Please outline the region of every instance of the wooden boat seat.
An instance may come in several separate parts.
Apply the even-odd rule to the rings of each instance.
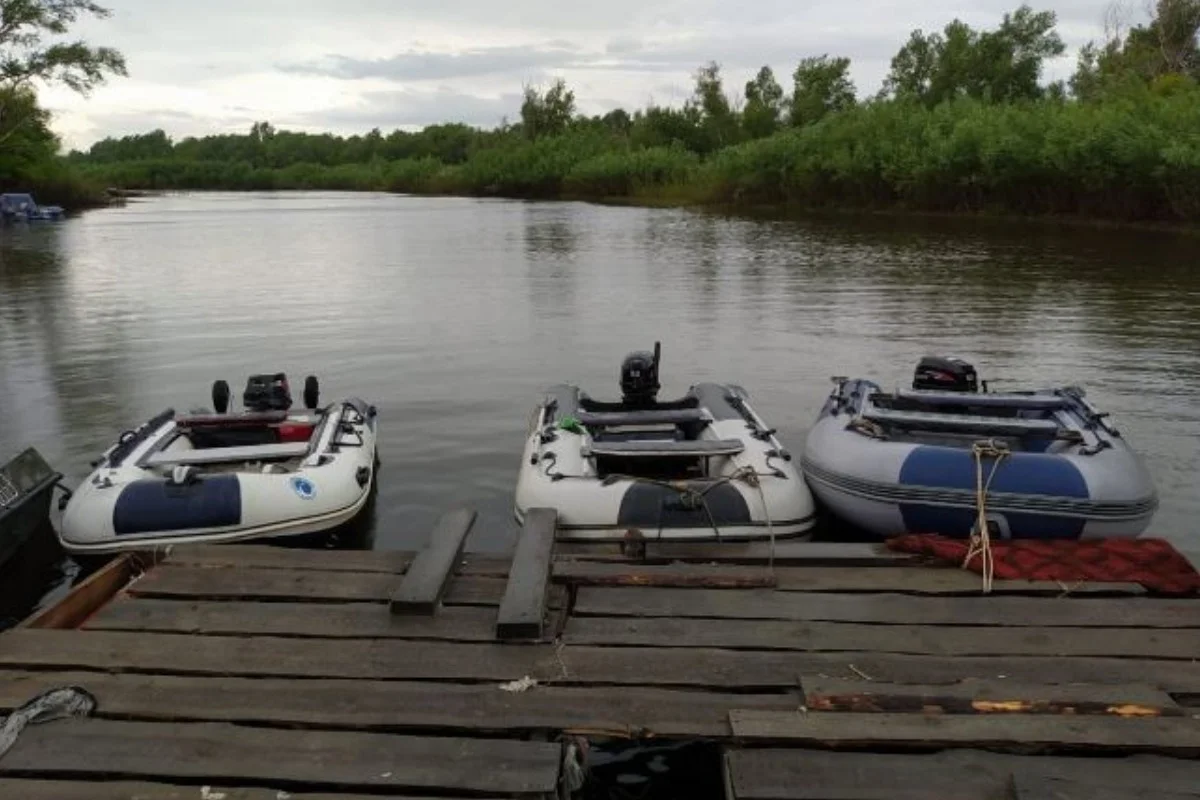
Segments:
[[[205,465],[223,463],[234,463],[252,461],[279,460],[302,457],[308,453],[310,445],[306,442],[287,442],[287,443],[211,448],[163,452],[152,454],[142,462],[143,466]]]
[[[584,456],[631,457],[637,458],[672,457],[698,457],[729,456],[741,453],[744,449],[743,441],[735,439],[725,440],[696,440],[692,441],[646,440],[594,442]]]

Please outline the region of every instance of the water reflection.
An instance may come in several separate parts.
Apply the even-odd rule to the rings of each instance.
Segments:
[[[972,358],[995,384],[1082,383],[1146,455],[1164,498],[1154,530],[1179,538],[1195,537],[1197,440],[1200,436],[1200,239],[1192,236],[981,221],[857,216],[739,218],[677,210],[324,193],[231,195],[177,195],[87,214],[62,225],[0,235],[0,455],[35,444],[68,476],[82,477],[89,459],[118,432],[164,408],[202,404],[215,377],[239,384],[248,373],[278,370],[320,376],[327,399],[357,393],[380,407],[383,468],[369,539],[376,548],[408,548],[422,543],[442,510],[468,504],[481,512],[470,547],[500,551],[512,543],[511,495],[529,407],[545,385],[562,381],[582,384],[595,396],[616,395],[617,365],[625,352],[664,342],[664,394],[679,394],[699,379],[741,382],[790,448],[797,451],[834,374],[866,374],[902,384],[920,354],[939,350]]]

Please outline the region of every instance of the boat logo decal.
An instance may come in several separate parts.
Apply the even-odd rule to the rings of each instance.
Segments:
[[[308,479],[301,476],[294,476],[290,482],[292,487],[295,492],[301,499],[308,500],[313,498],[316,493],[316,486]]]

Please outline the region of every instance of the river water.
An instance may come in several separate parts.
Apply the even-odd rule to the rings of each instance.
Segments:
[[[440,511],[464,503],[481,512],[470,547],[498,551],[512,543],[511,499],[527,418],[541,388],[556,381],[582,384],[593,396],[615,394],[618,363],[625,352],[664,342],[663,394],[679,393],[700,379],[741,383],[787,445],[797,452],[835,374],[873,376],[886,385],[904,384],[922,353],[953,353],[973,360],[993,387],[1077,382],[1146,457],[1163,501],[1151,531],[1195,548],[1200,507],[1200,237],[1183,234],[1071,228],[1038,223],[840,216],[799,221],[595,205],[333,193],[194,194],[159,197],[90,212],[56,226],[0,228],[0,459],[32,444],[74,482],[118,433],[168,406],[181,410],[207,405],[212,380],[224,377],[238,392],[248,373],[283,370],[297,387],[306,373],[319,376],[325,400],[355,393],[380,409],[382,470],[372,529],[375,548],[419,547]],[[71,562],[54,560],[43,582],[61,585],[74,573]]]

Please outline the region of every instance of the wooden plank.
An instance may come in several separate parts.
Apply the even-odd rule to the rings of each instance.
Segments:
[[[561,753],[559,744],[528,741],[404,736],[372,733],[255,728],[219,723],[174,724],[113,721],[98,719],[71,719],[27,728],[0,762],[0,774],[88,777],[109,775],[130,778],[203,780],[215,783],[272,782],[306,785],[324,789],[427,789],[537,795],[555,790]]]
[[[1128,800],[1131,796],[1128,788],[1117,788],[1097,786],[1091,783],[1020,774],[1013,774],[1013,795],[1015,800]],[[1200,789],[1190,792],[1162,792],[1156,787],[1152,788],[1154,800],[1200,800]]]
[[[535,639],[541,637],[546,616],[546,607],[557,525],[557,510],[550,508],[530,508],[526,512],[516,548],[504,596],[501,602],[496,623],[496,636],[501,639]]]
[[[950,657],[845,653],[748,652],[720,649],[564,646],[533,644],[525,646],[428,641],[417,647],[403,640],[315,639],[209,636],[200,641],[195,636],[93,631],[13,630],[0,635],[0,667],[41,670],[71,668],[88,670],[287,677],[329,677],[456,681],[461,680],[508,681],[527,676],[562,684],[599,684],[724,687],[740,689],[794,689],[798,673],[851,679],[865,675],[882,682],[931,684],[955,683],[972,678],[1004,679],[1025,683],[1146,683],[1175,694],[1200,692],[1200,672],[1191,662],[1151,661],[1128,658],[986,657]]]
[[[436,616],[390,615],[384,605],[376,603],[355,603],[325,604],[281,602],[267,603],[236,601],[223,602],[205,601],[188,602],[168,600],[122,598],[111,603],[91,618],[85,626],[87,630],[132,631],[233,635],[267,635],[303,637],[433,639],[452,641],[493,641],[495,613],[487,607],[449,606]]]
[[[1148,791],[1186,793],[1200,785],[1200,763],[1173,758],[1141,755],[1128,757],[1092,758],[1027,756],[956,749],[933,754],[886,754],[794,749],[755,748],[728,752],[727,761],[736,800],[965,800],[1011,800],[1013,775],[1068,781],[1105,789],[1125,791],[1124,797],[1146,797]]]
[[[379,795],[317,794],[275,788],[252,788],[219,786],[207,787],[207,794],[202,794],[199,786],[125,781],[80,781],[9,779],[0,778],[0,796],[17,800],[206,800],[279,800],[287,798],[294,800],[378,800]],[[421,800],[409,795],[405,800]]]
[[[1137,657],[1194,660],[1200,652],[1200,629],[1074,628],[1043,629],[1027,627],[912,625],[882,625],[776,620],[698,619],[658,617],[570,617],[562,637],[571,644],[733,648],[738,649],[900,653],[942,655],[1048,655]]]
[[[324,571],[379,572],[391,574],[401,574],[407,569],[415,554],[411,551],[333,550],[286,547],[258,544],[217,544],[213,545],[186,545],[173,548],[163,562],[172,566],[195,566],[213,568],[233,567],[259,569],[304,569]]]
[[[382,573],[330,572],[282,569],[213,569],[162,565],[151,570],[126,591],[134,597],[187,600],[306,601],[320,603],[355,602],[387,602],[395,585],[395,576]],[[504,578],[468,576],[453,580],[443,602],[447,605],[475,605],[498,606],[506,585]],[[565,586],[551,589],[551,602],[561,604],[566,596]]]
[[[390,607],[393,614],[433,614],[440,605],[463,550],[466,538],[475,522],[477,512],[467,509],[456,509],[442,515],[435,526],[428,545],[414,559],[390,599]]]
[[[585,586],[641,586],[675,588],[748,588],[775,587],[783,591],[880,593],[885,592],[943,595],[981,595],[980,576],[957,568],[916,566],[897,566],[884,570],[866,570],[856,567],[776,567],[770,571],[763,565],[676,562],[667,564],[622,563],[584,560],[573,558],[558,558],[555,564],[554,580]],[[1045,595],[1142,595],[1146,592],[1140,585],[1129,583],[1087,583],[1066,585],[1057,582],[998,580],[994,585],[992,594]]]
[[[779,565],[890,567],[906,563],[918,563],[925,560],[920,555],[890,551],[881,543],[826,543],[797,540],[780,540],[772,544],[768,542],[662,542],[647,540],[645,557],[634,559],[622,554],[619,544],[560,543],[559,553],[583,560],[644,563],[687,562],[764,565],[769,562]]]
[[[1084,718],[1062,715],[995,714],[981,715],[949,714],[922,715],[907,713],[850,714],[790,712],[755,709],[730,711],[731,732],[736,739],[749,742],[787,742],[790,746],[853,747],[901,746],[934,749],[945,747],[985,747],[1054,752],[1075,750],[1122,752],[1148,752],[1189,757],[1200,755],[1200,721],[1185,717],[1121,717],[1097,715]]]
[[[395,575],[405,573],[416,553],[409,551],[363,550],[325,550],[241,543],[220,545],[189,545],[173,548],[164,562],[173,566],[226,567],[261,569],[278,569],[362,572],[381,572]],[[510,558],[484,553],[464,553],[457,569],[458,575],[484,575],[502,578],[507,575]]]
[[[1072,627],[1129,627],[1200,628],[1200,600],[1131,598],[1104,600],[1099,599],[1000,597],[931,597],[894,594],[848,595],[762,590],[729,590],[580,587],[573,611],[576,615],[756,619],[863,622],[893,624],[974,625]]]
[[[757,695],[631,687],[575,687],[540,685],[523,692],[502,691],[495,682],[474,685],[427,682],[206,677],[188,677],[139,674],[0,672],[0,710],[15,708],[48,689],[66,685],[82,685],[98,699],[98,716],[146,721],[213,721],[288,727],[342,727],[360,730],[453,732],[522,735],[568,731],[622,737],[728,737],[728,711],[734,708],[795,709],[800,701],[796,691]]]
[[[623,586],[727,588],[768,588],[777,585],[776,575],[762,567],[735,565],[678,563],[666,564],[629,564],[569,559],[557,559],[554,565],[554,580],[566,583],[587,586]]]
[[[803,675],[799,678],[809,711],[961,713],[1104,713],[1126,716],[1183,715],[1183,709],[1165,692],[1144,684],[1119,685],[1071,684],[1056,685],[1024,684],[1008,681],[986,681],[974,680],[952,685],[911,685],[842,680]]]
[[[126,553],[114,558],[71,590],[61,600],[24,621],[20,627],[65,629],[77,627],[92,614],[106,603],[140,571],[141,558],[135,553]]]

